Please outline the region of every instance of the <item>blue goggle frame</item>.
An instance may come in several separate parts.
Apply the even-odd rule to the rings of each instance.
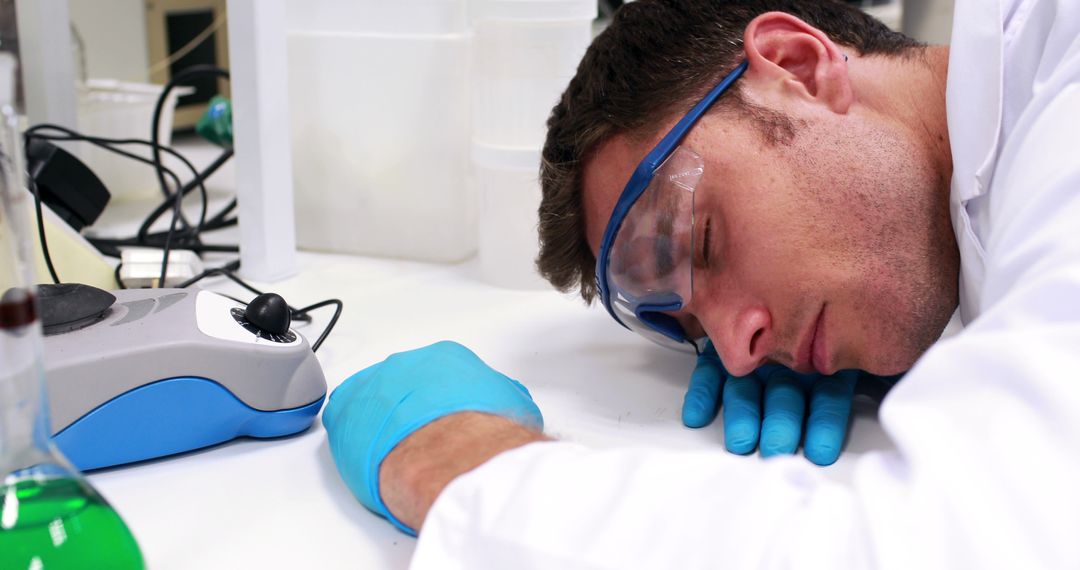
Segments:
[[[601,300],[611,316],[626,328],[633,330],[618,317],[612,306],[612,293],[607,277],[611,248],[626,216],[638,199],[650,185],[656,171],[675,150],[691,129],[716,101],[747,69],[748,62],[744,61],[729,73],[668,132],[637,166],[616,203],[604,233],[597,260],[596,277]],[[639,299],[630,299],[637,319],[664,336],[679,343],[688,342],[695,345],[675,318],[663,313],[680,310],[685,301],[675,293],[648,295]]]

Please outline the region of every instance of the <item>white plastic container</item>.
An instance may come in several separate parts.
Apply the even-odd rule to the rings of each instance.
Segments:
[[[533,23],[539,22],[578,21],[585,20],[590,22],[597,17],[597,0],[472,0],[472,16],[474,21],[515,21]]]
[[[473,78],[474,84],[472,122],[473,138],[486,144],[527,148],[542,145],[546,132],[546,119],[573,75],[592,37],[592,22],[596,14],[596,2],[579,0],[476,0],[472,14],[475,33]]]
[[[863,0],[861,8],[870,15],[876,18],[894,31],[902,31],[906,34],[911,35],[906,27],[907,17],[907,9],[904,5],[902,0]],[[951,1],[943,15],[950,19],[952,12]],[[946,35],[942,43],[948,43],[948,36]],[[912,2],[916,5],[920,2]]]
[[[474,38],[472,112],[472,174],[479,198],[478,235],[478,264],[481,278],[489,284],[516,289],[546,289],[551,286],[536,272],[535,261],[539,251],[538,232],[538,212],[541,196],[539,180],[540,150],[546,135],[546,122],[552,108],[574,74],[580,60],[592,39],[592,22],[597,10],[596,0],[474,0],[472,15]]]
[[[475,34],[475,55],[472,127],[474,138],[489,144],[526,147],[542,144],[546,133],[547,118],[572,77],[591,39],[591,25],[589,21],[555,22],[523,23],[495,21],[478,23]]]
[[[154,108],[164,86],[159,85],[123,82],[105,79],[91,79],[78,87],[78,131],[85,135],[105,138],[149,140]],[[159,182],[153,167],[87,143],[80,143],[77,151],[82,161],[102,180],[114,201],[149,199],[161,196]],[[171,92],[163,108],[159,129],[159,143],[167,147],[171,142],[172,124],[177,98],[195,91],[189,87],[178,87]],[[152,157],[148,147],[129,145],[122,149],[148,158]],[[185,180],[191,177],[190,172],[177,172]]]
[[[478,223],[478,264],[482,281],[496,286],[517,289],[547,289],[551,286],[536,272],[535,261],[538,254],[538,210],[541,194],[538,178],[540,151],[539,147],[528,149],[492,146],[474,140],[472,147],[473,178],[478,190],[480,205]]]
[[[286,14],[289,32],[300,32],[419,36],[461,35],[467,33],[469,28],[467,0],[286,0]]]
[[[307,249],[433,261],[460,261],[474,254],[476,247],[476,200],[467,182],[469,165],[469,117],[468,76],[470,39],[465,0],[374,0],[342,2],[289,0],[289,73],[298,246]]]

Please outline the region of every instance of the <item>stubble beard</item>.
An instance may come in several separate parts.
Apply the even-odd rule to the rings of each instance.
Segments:
[[[948,181],[933,168],[928,151],[900,129],[880,125],[856,124],[839,132],[826,133],[808,123],[792,144],[794,168],[809,174],[804,190],[812,206],[809,215],[825,249],[831,254],[832,270],[845,277],[830,287],[849,299],[858,322],[837,326],[863,342],[840,357],[871,373],[889,375],[906,371],[940,336],[958,303],[959,256],[949,214]],[[817,147],[812,153],[805,145]]]

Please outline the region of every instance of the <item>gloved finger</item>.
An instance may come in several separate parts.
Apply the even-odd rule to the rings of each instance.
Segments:
[[[760,452],[763,457],[785,454],[793,454],[797,449],[801,438],[806,406],[804,391],[801,380],[788,370],[782,369],[768,375],[765,380],[764,393],[764,417],[761,430]]]
[[[728,377],[723,387],[723,415],[725,446],[728,451],[737,454],[749,454],[757,445],[761,424],[761,383],[754,375],[744,377]]]
[[[804,455],[813,463],[824,466],[834,463],[839,457],[848,428],[855,386],[859,373],[855,371],[844,371],[832,376],[821,379],[811,387],[810,404],[810,413],[807,423]]]
[[[720,391],[723,385],[726,374],[715,352],[711,355],[705,354],[698,358],[697,364],[691,376],[689,386],[684,398],[682,413],[682,422],[689,428],[699,428],[709,424],[713,421],[718,411]]]

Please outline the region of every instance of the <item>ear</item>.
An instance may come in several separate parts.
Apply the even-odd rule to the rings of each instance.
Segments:
[[[845,54],[827,35],[798,18],[784,12],[768,12],[758,16],[748,25],[744,35],[744,47],[749,65],[748,76],[779,89],[784,95],[822,104],[834,112],[844,114],[855,100]]]

